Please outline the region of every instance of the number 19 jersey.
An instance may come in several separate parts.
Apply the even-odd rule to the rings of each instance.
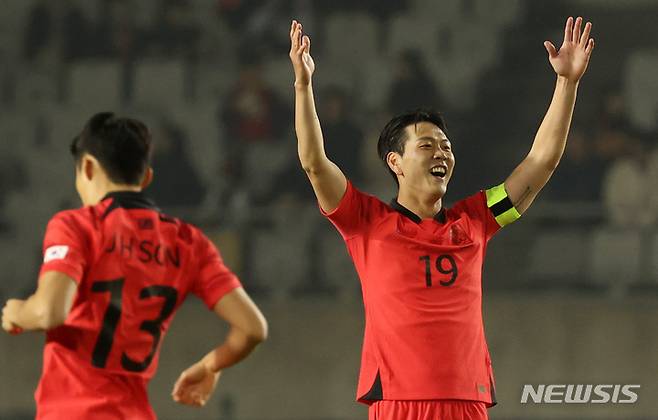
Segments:
[[[123,191],[108,194],[98,205],[58,213],[49,221],[44,240],[44,262],[40,272],[56,271],[66,274],[78,284],[77,294],[65,324],[47,332],[42,376],[36,394],[38,419],[109,418],[151,419],[155,417],[146,396],[146,384],[156,371],[160,346],[174,314],[189,293],[197,294],[210,309],[227,293],[240,286],[239,280],[224,264],[216,248],[198,229],[177,219],[165,216],[142,193]]]
[[[464,400],[481,401],[491,405],[495,403],[494,380],[482,322],[482,268],[487,242],[500,227],[519,217],[501,185],[459,201],[451,209],[443,209],[432,219],[422,219],[396,202],[387,205],[374,197],[360,192],[348,182],[347,189],[337,208],[326,216],[338,229],[352,258],[361,282],[365,312],[365,327],[357,399],[368,404],[378,400]]]

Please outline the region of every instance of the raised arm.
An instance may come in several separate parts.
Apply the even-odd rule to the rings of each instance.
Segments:
[[[298,141],[298,153],[301,164],[311,183],[321,208],[326,212],[331,212],[337,207],[346,190],[347,184],[346,178],[338,166],[328,159],[325,152],[323,138],[320,124],[315,105],[312,84],[312,77],[315,67],[314,62],[310,54],[310,39],[307,35],[303,35],[301,22],[292,21],[290,32],[291,46],[290,55],[295,75],[295,129]],[[343,139],[332,139],[332,141],[340,141]]]
[[[559,50],[548,40],[543,44],[548,52],[550,62],[557,75],[557,82],[550,106],[537,132],[530,151],[526,157],[505,181],[505,188],[513,204],[520,213],[524,213],[550,178],[559,163],[565,148],[580,79],[586,70],[594,45],[594,40],[589,38],[592,23],[587,23],[581,33],[582,19],[569,17],[566,23],[563,43]]]

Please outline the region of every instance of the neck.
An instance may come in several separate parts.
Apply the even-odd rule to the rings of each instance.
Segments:
[[[432,218],[442,209],[442,198],[435,196],[427,196],[423,197],[419,195],[413,195],[406,191],[399,190],[397,199],[398,203],[423,219]]]
[[[113,192],[122,191],[129,191],[138,192],[142,190],[141,186],[137,185],[123,184],[118,184],[108,181],[99,186],[96,190],[95,196],[92,205],[99,203],[106,195]]]
[[[102,196],[104,196],[112,192],[123,191],[130,191],[137,192],[141,191],[141,187],[137,185],[121,184],[111,184],[111,185],[104,189]]]

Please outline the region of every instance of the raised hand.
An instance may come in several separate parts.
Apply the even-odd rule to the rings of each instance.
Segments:
[[[313,59],[310,54],[310,39],[307,35],[303,35],[302,28],[302,24],[293,19],[290,30],[291,47],[289,55],[294,69],[296,85],[310,85],[312,76],[315,69],[315,65]]]
[[[215,373],[210,370],[203,360],[193,365],[182,373],[174,386],[172,396],[175,401],[181,404],[201,407],[205,405],[212,394],[217,384],[221,371]]]
[[[595,44],[593,39],[589,37],[592,25],[590,22],[587,22],[581,34],[581,28],[583,20],[580,16],[574,21],[573,17],[569,17],[566,22],[564,40],[562,45],[558,51],[554,45],[549,41],[545,41],[544,45],[549,55],[549,61],[558,76],[561,76],[571,81],[579,81],[586,69]]]

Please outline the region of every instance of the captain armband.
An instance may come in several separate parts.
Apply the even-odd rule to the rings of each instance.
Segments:
[[[511,223],[518,219],[521,215],[516,209],[505,191],[504,184],[500,184],[485,191],[487,202],[487,206],[490,210],[499,226],[502,227]]]

